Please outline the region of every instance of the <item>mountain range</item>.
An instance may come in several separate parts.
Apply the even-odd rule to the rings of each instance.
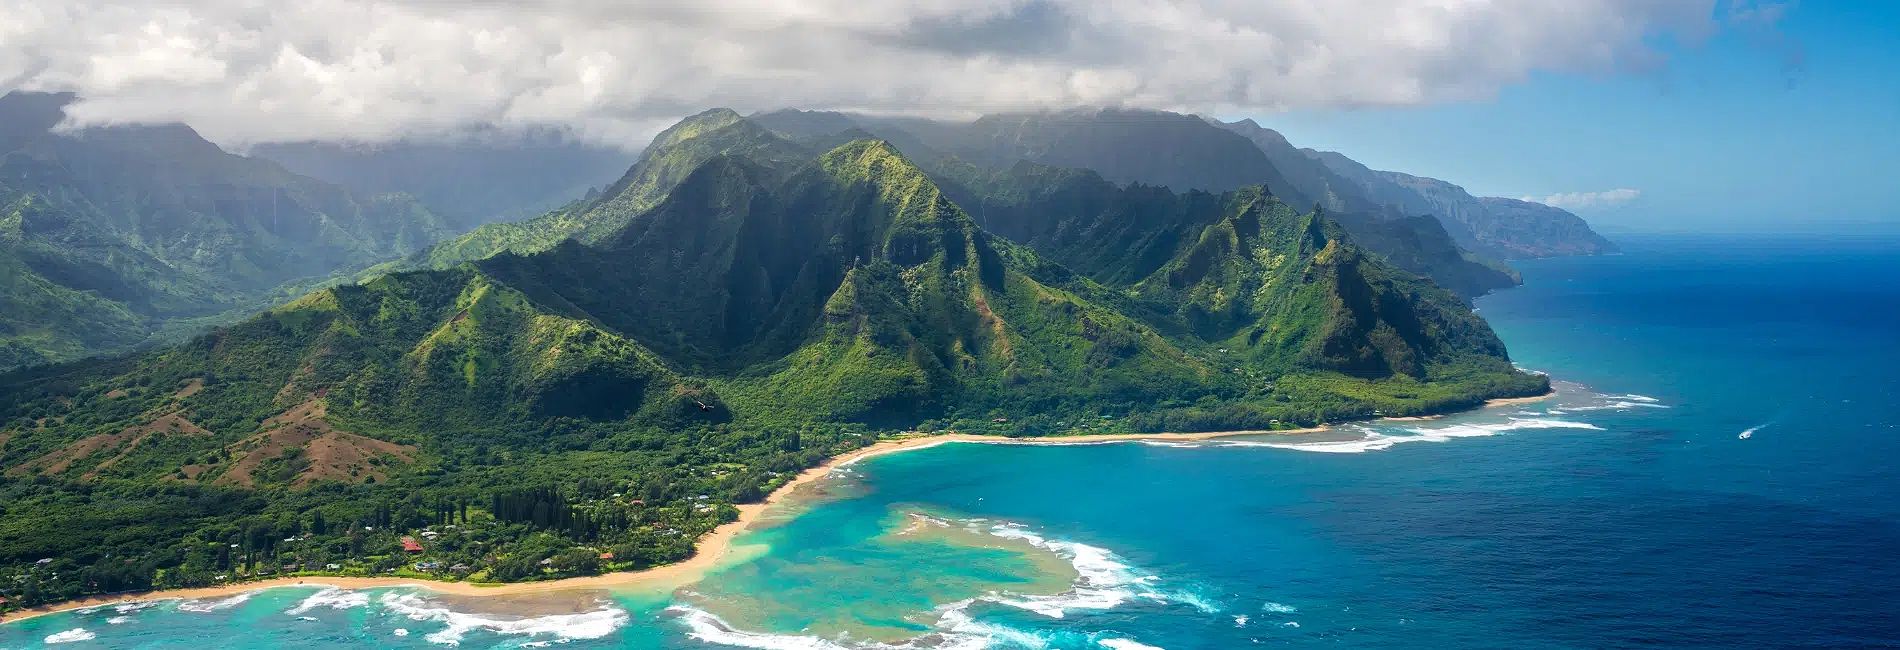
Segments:
[[[469,226],[531,218],[561,206],[620,176],[636,157],[617,148],[585,144],[558,133],[538,132],[513,136],[473,134],[446,142],[405,140],[379,143],[295,142],[258,144],[249,149],[247,155],[279,163],[292,172],[340,185],[359,196],[406,193],[438,215]]]
[[[1361,244],[1402,267],[1467,297],[1514,285],[1520,280],[1501,259],[1552,254],[1583,254],[1609,251],[1609,245],[1573,215],[1553,208],[1535,214],[1523,211],[1446,210],[1414,191],[1374,186],[1290,145],[1282,135],[1247,120],[1228,124],[1202,117],[1147,110],[1091,109],[1074,111],[989,115],[967,123],[789,110],[756,115],[753,121],[796,138],[810,138],[854,130],[893,142],[931,169],[944,160],[996,169],[1007,168],[1023,161],[1059,168],[1088,169],[1110,183],[1164,186],[1172,190],[1223,192],[1258,183],[1291,205],[1323,208]]]
[[[611,548],[622,569],[679,559],[693,552],[691,540],[808,466],[893,430],[954,430],[1005,434],[1270,429],[1381,415],[1431,414],[1549,390],[1546,377],[1514,369],[1500,340],[1462,297],[1412,267],[1450,274],[1456,262],[1501,272],[1456,247],[1434,216],[1361,213],[1361,203],[1291,200],[1265,183],[1187,190],[1133,178],[1165,167],[1122,160],[1107,173],[1085,165],[1132,141],[1181,146],[1169,164],[1194,167],[1196,146],[1218,146],[1237,160],[1267,160],[1251,142],[1196,117],[1159,116],[1160,131],[1083,128],[1076,138],[996,123],[991,149],[966,149],[955,125],[790,112],[749,117],[716,108],[663,131],[618,181],[529,221],[489,224],[429,245],[460,227],[400,194],[370,201],[267,162],[225,154],[179,126],[29,135],[5,160],[21,224],[42,224],[41,202],[107,238],[102,260],[153,259],[150,277],[208,293],[266,291],[303,273],[354,276],[183,342],[122,356],[45,365],[0,375],[0,571],[61,557],[39,599],[121,589],[208,584],[223,575],[335,562],[376,572],[402,565],[396,533],[431,524],[486,525],[491,546],[454,557],[464,579],[514,580],[567,575],[539,561],[578,548]],[[34,251],[63,251],[36,225],[9,252],[51,283]],[[300,244],[265,273],[213,263]],[[55,175],[110,160],[117,172]],[[371,205],[406,206],[371,224]],[[224,233],[183,242],[164,233]],[[72,531],[118,530],[103,542]],[[127,170],[175,158],[174,169]],[[402,256],[366,271],[351,265]]]
[[[184,125],[112,126],[69,132],[56,129],[70,96],[12,93],[0,98],[0,305],[0,369],[122,351],[170,332],[173,337],[195,330],[190,323],[228,311],[253,312],[285,297],[280,285],[313,279],[419,250],[465,227],[435,214],[404,194],[357,195],[335,185],[292,173],[271,162],[229,154]]]

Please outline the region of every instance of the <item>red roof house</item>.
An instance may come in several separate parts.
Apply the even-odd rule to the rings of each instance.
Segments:
[[[403,551],[410,553],[420,553],[424,551],[424,547],[416,540],[412,537],[406,536],[401,539]]]

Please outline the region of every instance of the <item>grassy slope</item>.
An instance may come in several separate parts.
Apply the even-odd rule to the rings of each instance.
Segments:
[[[1370,414],[1424,412],[1542,389],[1541,380],[1511,371],[1494,336],[1452,296],[1361,252],[1317,215],[1300,215],[1256,190],[1181,200],[1159,195],[1075,217],[1129,216],[1150,224],[1208,211],[1136,271],[1116,270],[1103,255],[1093,278],[984,231],[924,173],[882,141],[856,141],[804,161],[715,152],[676,179],[653,209],[588,242],[331,288],[167,351],[0,376],[0,461],[15,477],[0,482],[0,515],[0,573],[43,554],[60,554],[70,580],[47,588],[58,595],[125,584],[195,584],[257,562],[342,560],[365,570],[402,564],[392,532],[455,520],[483,539],[484,551],[445,544],[439,555],[499,579],[528,579],[589,572],[576,546],[607,547],[634,563],[679,558],[689,537],[728,513],[712,504],[755,499],[799,469],[888,429],[923,425],[1034,435],[1086,428],[1194,430],[1271,426]],[[415,449],[408,459],[385,454],[372,471],[306,483],[314,447],[268,459],[255,490],[223,486],[247,440],[272,431],[270,421],[315,400],[327,409],[329,427]],[[169,513],[98,546],[137,560],[105,573],[47,527],[115,525],[131,513]],[[173,412],[209,434],[155,436],[135,448],[82,445]],[[304,534],[322,550],[282,549],[269,540]],[[36,460],[63,453],[74,461],[56,472]],[[236,543],[246,557],[215,551]]]

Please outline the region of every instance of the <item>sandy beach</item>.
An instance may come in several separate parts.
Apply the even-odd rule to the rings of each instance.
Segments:
[[[820,465],[804,471],[758,503],[737,505],[738,519],[718,527],[698,540],[696,555],[682,562],[636,571],[526,583],[481,584],[408,578],[320,576],[278,578],[211,587],[101,595],[0,614],[0,623],[71,610],[138,601],[218,598],[261,589],[296,586],[324,586],[352,589],[399,587],[418,587],[453,596],[493,596],[539,594],[581,590],[672,589],[692,583],[729,556],[734,548],[732,540],[758,522],[768,509],[787,500],[797,489],[821,479],[835,469],[873,457],[955,443],[1023,444],[1027,445],[1146,440],[1165,441],[1192,441],[1234,436],[1269,434],[1293,435],[1325,431],[1325,427],[1303,429],[1234,431],[1194,433],[1103,434],[1025,438],[953,433],[896,435],[837,456]]]
[[[1534,396],[1515,398],[1500,398],[1487,400],[1484,404],[1482,408],[1491,408],[1512,405],[1533,403],[1547,400],[1556,396],[1557,391],[1553,389],[1543,394]],[[1442,416],[1432,416],[1435,417],[1444,417]]]

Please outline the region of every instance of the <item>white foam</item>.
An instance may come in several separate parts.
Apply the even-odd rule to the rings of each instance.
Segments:
[[[326,607],[335,610],[344,610],[367,605],[370,599],[370,594],[331,587],[322,590],[310,596],[294,607],[283,613],[290,615],[300,615],[315,609]]]
[[[1110,610],[1135,597],[1161,603],[1177,602],[1187,604],[1207,613],[1219,612],[1219,605],[1191,591],[1162,591],[1153,586],[1160,578],[1138,572],[1117,555],[1105,549],[1081,543],[1047,539],[1018,524],[1003,522],[983,531],[995,536],[1023,541],[1068,560],[1079,576],[1073,590],[1061,594],[1025,596],[994,594],[983,598],[988,601],[1019,608],[1053,618],[1063,618],[1069,610]]]
[[[938,645],[927,646],[933,648],[939,647],[956,650],[979,650],[991,647],[995,641],[1004,641],[1016,647],[1039,649],[1049,646],[1047,640],[1033,633],[998,625],[977,621],[967,614],[967,609],[975,600],[970,598],[939,609],[942,613],[936,627],[946,632]],[[923,640],[915,639],[912,643]]]
[[[380,603],[389,610],[417,621],[442,622],[446,627],[424,637],[431,642],[446,645],[458,645],[466,633],[479,629],[503,635],[552,636],[558,639],[596,639],[608,636],[629,622],[631,616],[624,610],[610,606],[590,612],[575,614],[561,614],[519,619],[497,619],[453,611],[427,600],[417,593],[389,593],[382,596]]]
[[[1098,641],[1101,646],[1115,650],[1164,650],[1163,648],[1138,642],[1134,640],[1125,638],[1109,638]]]
[[[248,591],[220,600],[213,601],[199,600],[190,600],[181,602],[176,606],[179,611],[198,613],[206,613],[233,608],[249,600],[255,595],[257,591]]]
[[[1274,613],[1293,613],[1298,611],[1296,607],[1275,602],[1269,601],[1263,604],[1261,608],[1262,611]]]
[[[1625,411],[1636,408],[1666,409],[1673,408],[1668,405],[1653,402],[1622,400],[1618,399],[1599,404],[1571,405],[1562,407],[1569,411],[1599,411],[1608,410]],[[1550,409],[1550,414],[1562,414],[1558,409]]]
[[[77,628],[60,632],[44,637],[43,642],[48,645],[92,640],[96,638],[95,634],[83,628]]]
[[[409,635],[409,631],[404,628],[398,628],[393,631],[394,636],[401,637],[405,637]]]
[[[1501,423],[1468,423],[1434,427],[1406,428],[1406,434],[1389,434],[1364,426],[1352,427],[1362,432],[1362,437],[1356,439],[1313,441],[1295,440],[1284,442],[1248,441],[1225,441],[1220,446],[1265,447],[1322,453],[1363,453],[1388,449],[1399,444],[1413,442],[1446,442],[1454,439],[1492,436],[1511,431],[1537,429],[1569,429],[1602,430],[1602,428],[1589,423],[1546,418],[1512,417]]]
[[[116,616],[107,619],[106,622],[111,625],[119,625],[127,623],[133,619],[129,616]]]
[[[1250,620],[1250,617],[1246,615],[1235,615],[1233,618],[1236,627],[1245,627]]]
[[[987,598],[991,601],[1034,612],[1053,618],[1063,618],[1069,609],[1111,609],[1138,595],[1132,587],[1143,586],[1144,580],[1106,549],[1078,543],[1047,540],[1017,524],[1003,523],[993,527],[987,532],[998,537],[1019,540],[1054,553],[1070,562],[1079,575],[1074,589],[1066,593],[1053,595],[1015,596],[996,595]]]
[[[846,647],[817,637],[794,635],[782,635],[748,632],[737,630],[709,612],[688,606],[676,605],[668,609],[679,614],[679,620],[689,628],[688,636],[705,643],[763,650],[846,650]]]
[[[119,604],[113,607],[114,611],[121,614],[128,614],[149,608],[155,606],[160,601],[139,601]]]

